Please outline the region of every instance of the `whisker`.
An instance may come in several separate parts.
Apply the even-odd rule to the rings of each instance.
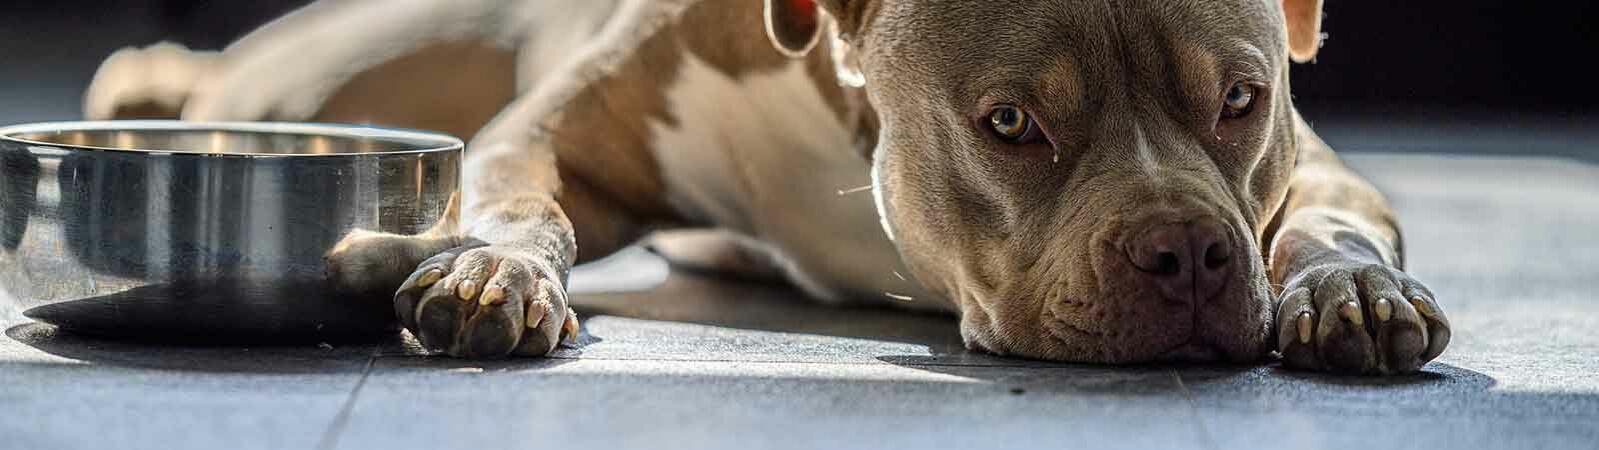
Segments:
[[[870,185],[865,185],[867,186],[862,186],[845,190],[838,190],[837,193],[838,196],[844,196],[848,195],[863,192],[868,191],[873,187]]]
[[[907,302],[914,301],[913,297],[887,292],[883,293],[890,298],[895,300]]]

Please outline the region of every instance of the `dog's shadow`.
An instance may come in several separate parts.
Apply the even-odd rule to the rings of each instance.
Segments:
[[[584,359],[739,360],[869,363],[873,362],[993,383],[1023,392],[1041,389],[1135,393],[1180,381],[1194,390],[1239,383],[1290,383],[1349,388],[1410,389],[1441,385],[1486,391],[1497,383],[1491,377],[1463,368],[1433,362],[1420,374],[1395,377],[1354,377],[1290,371],[1271,364],[1238,367],[1207,365],[1186,366],[1156,365],[1117,367],[1058,363],[1001,357],[965,349],[955,319],[947,314],[920,313],[885,307],[846,307],[821,305],[787,286],[674,269],[659,284],[635,283],[614,289],[590,288],[573,296],[573,305],[584,323],[580,335],[547,358],[515,358],[500,360],[467,360],[430,356],[406,334],[391,335],[377,342],[245,346],[236,344],[203,345],[109,340],[63,332],[47,324],[27,323],[4,330],[12,340],[55,356],[97,364],[167,370],[218,372],[313,373],[346,371],[372,364],[372,360],[413,369],[537,370]],[[587,280],[616,280],[615,271],[588,274]]]
[[[1209,365],[1165,365],[1111,366],[1061,363],[1001,357],[964,348],[956,319],[948,315],[910,312],[895,308],[823,306],[786,286],[675,269],[665,282],[647,291],[580,295],[574,297],[575,309],[591,323],[607,323],[594,332],[600,335],[621,334],[615,341],[639,339],[674,339],[671,335],[650,336],[643,333],[620,333],[617,328],[635,326],[641,321],[699,325],[736,334],[735,338],[759,352],[759,336],[770,332],[775,340],[789,339],[794,347],[837,341],[839,354],[826,353],[835,349],[780,349],[770,359],[790,358],[789,351],[801,358],[821,356],[818,361],[865,360],[1008,386],[1014,392],[1063,389],[1080,392],[1160,393],[1154,386],[1184,385],[1184,389],[1204,390],[1241,384],[1252,385],[1288,384],[1317,386],[1321,389],[1372,390],[1405,390],[1447,388],[1453,390],[1486,391],[1498,383],[1490,375],[1434,361],[1417,374],[1379,377],[1338,375],[1290,370],[1271,362],[1245,366]],[[570,358],[599,357],[653,358],[663,355],[640,354],[616,355],[612,344],[567,348],[556,355]],[[626,351],[649,351],[647,345]]]

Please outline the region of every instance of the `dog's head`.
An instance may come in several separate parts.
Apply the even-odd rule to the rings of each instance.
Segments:
[[[970,346],[1006,354],[1083,362],[1131,362],[1170,359],[1255,361],[1268,350],[1271,298],[1262,257],[1263,236],[1283,201],[1295,156],[1296,119],[1289,97],[1288,64],[1313,58],[1318,46],[1320,0],[1065,0],[1034,1],[898,0],[767,0],[768,30],[778,48],[801,55],[820,42],[830,47],[843,81],[861,83],[882,124],[873,158],[874,193],[883,224],[918,280],[960,307],[962,334]]]

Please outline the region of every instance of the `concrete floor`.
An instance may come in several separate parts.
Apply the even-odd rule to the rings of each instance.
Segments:
[[[579,271],[574,283],[586,329],[581,344],[549,358],[484,362],[419,356],[403,339],[372,345],[324,347],[181,347],[120,343],[69,335],[21,318],[7,299],[0,299],[0,449],[490,448],[872,448],[888,443],[901,448],[1045,447],[1203,449],[1280,448],[1599,448],[1599,275],[1599,165],[1557,159],[1423,154],[1359,153],[1348,158],[1389,192],[1407,228],[1414,274],[1437,290],[1456,328],[1452,347],[1420,375],[1395,378],[1345,378],[1293,372],[1274,367],[1100,367],[1002,359],[963,350],[952,318],[878,310],[839,309],[813,305],[783,288],[721,281],[669,270],[639,250]],[[654,285],[644,292],[613,292]]]
[[[1286,371],[1275,367],[1100,367],[1002,359],[963,351],[952,318],[816,306],[783,288],[733,283],[668,271],[661,262],[638,252],[578,271],[574,283],[586,330],[581,345],[546,359],[481,362],[419,356],[405,341],[336,347],[180,347],[122,343],[67,335],[23,318],[10,299],[0,299],[0,449],[177,449],[640,448],[1060,448],[1462,448],[1599,448],[1599,213],[1599,119],[1528,117],[1517,111],[1477,117],[1424,113],[1329,119],[1306,113],[1327,139],[1390,194],[1406,227],[1413,274],[1436,290],[1456,327],[1451,348],[1420,375],[1397,378],[1342,378]],[[79,118],[76,103],[98,60],[117,46],[155,41],[164,33],[118,12],[92,25],[93,33],[60,33],[63,24],[19,16],[0,16],[15,39],[0,39],[0,54],[28,64],[0,64],[0,124]]]

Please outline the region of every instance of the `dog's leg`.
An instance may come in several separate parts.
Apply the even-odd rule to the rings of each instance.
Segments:
[[[118,50],[102,62],[85,94],[83,107],[85,118],[92,120],[152,118],[178,118],[196,85],[212,76],[220,61],[220,52],[192,51],[179,44],[164,42],[143,48],[129,47]]]
[[[536,124],[529,99],[507,108],[514,95],[562,66],[551,62],[577,57],[578,43],[590,41],[609,20],[619,1],[533,2],[514,0],[400,1],[321,1],[271,23],[220,52],[193,52],[172,44],[120,51],[103,64],[84,101],[89,118],[177,116],[193,120],[310,120],[360,122],[441,130],[469,138],[502,109],[510,116],[485,129],[522,129]],[[425,340],[455,354],[483,355],[508,353],[543,354],[553,347],[562,324],[573,324],[564,302],[565,272],[577,256],[574,239],[582,240],[584,257],[602,255],[636,238],[635,223],[642,214],[627,214],[600,181],[557,172],[550,142],[500,131],[501,138],[475,139],[470,158],[489,170],[468,169],[468,178],[486,177],[488,185],[504,185],[514,192],[474,189],[451,201],[471,219],[465,228],[447,220],[423,234],[406,236],[358,230],[345,237],[326,257],[330,280],[336,288],[362,299],[377,291],[389,298],[409,276],[412,289],[447,274],[459,275],[441,281],[475,304],[429,302],[440,296],[423,296],[397,312],[401,320]],[[592,158],[626,158],[580,148]],[[470,324],[440,324],[451,313]]]
[[[250,33],[221,52],[191,51],[177,44],[163,43],[145,48],[124,48],[114,53],[101,66],[85,95],[85,115],[92,119],[145,115],[180,116],[192,120],[305,120],[311,118],[340,87],[367,70],[433,44],[456,41],[488,42],[490,38],[479,29],[495,28],[494,23],[484,19],[513,2],[507,0],[454,2],[450,4],[410,1],[378,2],[348,2],[323,0],[295,11]]]
[[[403,0],[377,2],[324,0],[297,10],[245,36],[221,52],[192,51],[173,43],[119,50],[103,62],[84,98],[84,113],[89,119],[181,117],[188,120],[303,120],[368,123],[438,130],[469,138],[520,91],[531,86],[563,56],[573,55],[578,42],[589,41],[614,12],[616,0],[576,2],[532,2],[512,0],[468,0],[447,2]]]
[[[1277,317],[1278,347],[1286,365],[1297,368],[1353,373],[1406,373],[1415,371],[1445,350],[1450,338],[1450,327],[1431,290],[1403,272],[1401,237],[1394,216],[1382,195],[1365,180],[1343,165],[1334,153],[1296,116],[1296,134],[1300,153],[1284,208],[1279,216],[1270,255],[1272,283],[1282,287]]]
[[[515,105],[470,146],[465,206],[458,245],[420,263],[400,287],[393,303],[401,322],[428,348],[457,356],[479,357],[508,355],[541,356],[554,349],[559,340],[577,333],[577,316],[567,307],[566,286],[569,269],[579,260],[607,255],[641,237],[647,223],[668,221],[625,206],[653,199],[630,197],[606,186],[613,181],[604,177],[588,177],[562,167],[565,156],[585,149],[563,148],[548,136],[528,132],[526,109]]]
[[[577,319],[567,306],[566,285],[569,268],[581,258],[601,257],[638,239],[649,227],[679,222],[661,191],[663,183],[650,147],[650,130],[643,122],[661,101],[640,85],[657,78],[659,68],[645,63],[641,47],[671,43],[672,36],[654,34],[668,8],[655,11],[654,2],[635,2],[636,7],[651,9],[631,12],[631,19],[607,28],[605,46],[597,47],[569,71],[555,76],[502,111],[468,146],[459,245],[421,263],[401,286],[393,301],[402,324],[416,335],[425,347],[458,356],[544,355],[577,330]]]

